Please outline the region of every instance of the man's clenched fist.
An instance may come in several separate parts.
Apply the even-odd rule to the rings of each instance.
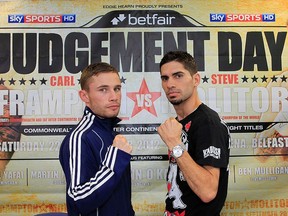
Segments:
[[[127,153],[131,154],[132,152],[132,146],[128,143],[126,138],[122,135],[118,134],[119,135],[116,135],[113,141],[113,144],[112,145]]]

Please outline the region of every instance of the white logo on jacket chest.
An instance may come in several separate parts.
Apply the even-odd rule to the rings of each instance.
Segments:
[[[220,159],[221,151],[221,149],[219,148],[213,147],[215,146],[211,146],[208,148],[203,150],[203,154],[204,158],[206,158],[210,156],[216,158],[216,159]]]

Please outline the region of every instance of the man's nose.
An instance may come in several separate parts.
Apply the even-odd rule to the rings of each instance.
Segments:
[[[170,88],[175,87],[175,83],[172,79],[168,79],[166,82],[167,87]]]
[[[118,95],[119,93],[113,90],[110,92],[110,100],[117,100],[118,99]]]

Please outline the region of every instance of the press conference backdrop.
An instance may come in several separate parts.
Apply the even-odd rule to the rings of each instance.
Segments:
[[[201,77],[199,92],[202,101],[220,114],[227,122],[232,135],[228,197],[221,215],[243,215],[252,216],[275,215],[288,216],[287,182],[288,168],[288,89],[288,56],[287,35],[288,5],[286,0],[270,1],[195,1],[181,0],[171,1],[114,1],[110,0],[86,1],[77,0],[61,1],[1,1],[0,14],[0,111],[1,118],[0,145],[1,166],[0,195],[0,215],[34,215],[40,213],[66,211],[65,200],[65,179],[58,160],[59,147],[64,136],[81,118],[84,106],[78,96],[80,74],[82,69],[92,62],[106,61],[119,69],[123,90],[123,95],[120,116],[123,120],[116,130],[125,135],[133,147],[132,166],[132,174],[133,205],[138,216],[150,216],[163,214],[166,191],[165,179],[168,166],[167,149],[157,133],[157,126],[176,113],[168,102],[162,89],[159,73],[159,63],[163,55],[169,50],[186,50],[195,57]]]

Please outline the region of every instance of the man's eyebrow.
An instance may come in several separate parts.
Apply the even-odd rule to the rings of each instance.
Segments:
[[[106,88],[110,86],[108,85],[104,85],[106,84],[102,85],[101,85],[96,88]]]
[[[183,73],[182,71],[175,71],[177,72],[173,72],[172,75],[184,74]]]
[[[109,85],[104,85],[106,84],[98,86],[98,88],[105,87],[109,87]]]
[[[114,87],[118,88],[116,87],[122,87],[122,85],[121,84],[113,86],[107,85],[103,84],[105,85],[101,85],[96,88],[107,88],[111,87],[116,88]]]
[[[181,71],[175,71],[177,72],[173,72],[172,75],[173,76],[180,74],[181,74],[185,73]],[[161,75],[161,79],[162,77],[165,78],[163,77],[168,77],[168,75]]]

